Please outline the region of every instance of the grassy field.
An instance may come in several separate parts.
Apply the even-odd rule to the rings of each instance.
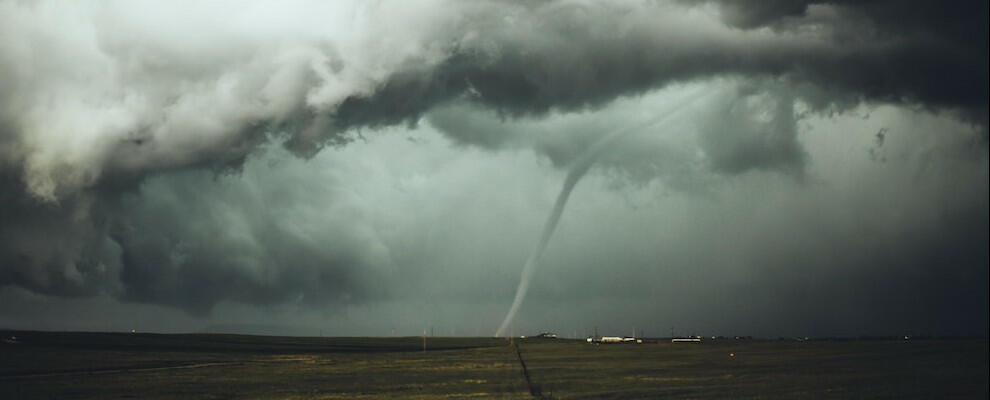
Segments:
[[[532,393],[547,398],[988,398],[987,340],[839,341],[728,341],[698,344],[629,344],[595,345],[569,340],[516,340],[511,347],[506,340],[483,338],[428,338],[425,353],[421,337],[391,338],[303,338],[205,334],[183,335],[27,332],[0,332],[1,337],[17,336],[17,343],[0,343],[0,398],[5,399],[120,399],[202,399],[473,398],[533,398]],[[523,372],[520,356],[525,362],[529,383]]]

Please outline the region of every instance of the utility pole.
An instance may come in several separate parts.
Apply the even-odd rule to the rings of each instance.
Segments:
[[[426,353],[427,349],[427,339],[426,330],[424,327],[423,334],[423,352]]]

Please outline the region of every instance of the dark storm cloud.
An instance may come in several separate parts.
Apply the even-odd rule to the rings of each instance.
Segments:
[[[109,203],[91,193],[79,194],[65,197],[56,204],[39,201],[28,193],[16,176],[10,176],[9,172],[0,172],[0,266],[0,284],[16,285],[41,293],[63,296],[88,296],[106,292],[117,286],[119,248],[106,238],[105,211]]]
[[[634,94],[672,82],[728,74],[762,77],[778,77],[796,84],[807,83],[820,87],[805,98],[814,107],[844,107],[862,100],[913,104],[959,111],[971,122],[986,125],[987,92],[973,88],[987,86],[986,3],[976,2],[962,4],[879,2],[822,5],[809,14],[801,2],[785,2],[788,7],[774,7],[775,2],[725,2],[722,15],[729,21],[746,20],[746,27],[780,22],[782,17],[793,15],[786,27],[772,32],[734,30],[677,19],[691,10],[649,5],[588,7],[554,3],[533,9],[505,8],[509,16],[497,23],[488,12],[471,21],[484,33],[451,42],[450,56],[430,71],[404,71],[389,78],[373,95],[346,99],[340,106],[338,123],[344,126],[400,122],[425,111],[437,102],[468,93],[467,98],[509,115],[533,115],[552,109],[572,110],[598,106],[619,96]],[[739,16],[740,11],[761,17]]]
[[[595,110],[675,84],[725,78],[740,81],[713,100],[699,125],[698,143],[708,169],[727,176],[753,170],[775,170],[801,177],[809,161],[797,138],[800,120],[810,114],[847,111],[861,104],[889,103],[932,110],[979,125],[986,146],[987,108],[987,10],[985,2],[624,2],[592,5],[574,2],[387,3],[380,5],[323,5],[306,12],[246,6],[242,14],[203,5],[186,14],[122,4],[99,6],[7,2],[0,6],[0,197],[3,212],[0,283],[60,297],[107,293],[125,300],[169,305],[202,315],[224,300],[253,304],[297,302],[313,304],[357,302],[377,297],[375,265],[383,264],[375,239],[346,229],[362,222],[346,218],[329,231],[294,232],[306,218],[287,218],[259,192],[240,193],[209,178],[209,171],[237,171],[266,143],[277,140],[297,155],[312,157],[326,146],[346,144],[355,130],[429,122],[457,143],[490,149],[532,147],[559,166],[565,165],[613,125],[559,126],[534,134],[507,129],[493,121],[526,121]],[[698,184],[697,157],[667,144],[635,141],[603,157],[603,165],[645,182],[658,176],[685,189]],[[230,25],[216,24],[218,13],[229,17]]]
[[[784,17],[799,16],[805,15],[808,5],[812,2],[800,0],[774,0],[762,1],[734,0],[714,1],[700,0],[696,1],[682,0],[686,3],[717,3],[720,7],[722,18],[725,22],[731,25],[744,28],[751,28],[763,26],[769,23],[775,22]]]
[[[29,191],[47,200],[97,183],[106,176],[140,176],[157,171],[206,165],[236,166],[270,134],[288,134],[287,147],[307,156],[328,144],[346,141],[340,133],[354,127],[415,123],[424,112],[445,101],[471,101],[510,117],[537,116],[552,110],[580,110],[599,107],[621,96],[636,95],[674,82],[726,75],[779,79],[795,86],[812,85],[793,95],[818,110],[842,109],[863,100],[909,104],[948,110],[985,127],[987,103],[987,84],[986,22],[979,10],[939,3],[898,7],[888,2],[771,5],[727,2],[720,9],[725,21],[746,20],[745,27],[768,24],[782,27],[771,31],[732,29],[712,19],[703,3],[622,3],[592,6],[568,2],[522,5],[480,2],[422,10],[395,24],[389,10],[371,7],[357,9],[385,16],[337,45],[332,34],[326,39],[276,31],[272,39],[233,35],[194,18],[190,28],[204,30],[204,39],[186,47],[184,33],[171,35],[116,20],[132,15],[107,11],[69,19],[82,34],[76,44],[29,24],[57,18],[44,13],[44,7],[10,6],[10,15],[24,14],[26,22],[11,23],[10,34],[41,30],[33,51],[50,69],[35,73],[22,69],[23,46],[12,46],[5,56],[11,83],[1,102],[6,138],[23,152],[5,162],[20,164]],[[85,153],[57,140],[60,131],[78,129],[96,145]],[[43,98],[61,94],[47,120],[38,115]],[[75,45],[81,69],[66,66],[62,49]],[[467,141],[483,138],[489,147],[499,142],[486,135],[449,131]],[[377,29],[397,36],[386,41],[364,36]],[[73,86],[78,75],[95,77]],[[146,51],[164,54],[166,62]],[[744,11],[760,17],[737,16]]]
[[[665,97],[652,96],[621,99],[612,103],[608,108],[567,113],[553,112],[540,118],[511,118],[477,104],[465,103],[448,104],[431,110],[425,120],[460,145],[481,147],[486,150],[503,149],[531,149],[545,157],[557,168],[566,168],[603,137],[635,124],[639,127],[612,144],[595,161],[596,167],[607,172],[618,186],[628,183],[639,185],[659,180],[677,190],[691,192],[701,190],[705,184],[700,159],[692,154],[685,154],[681,149],[695,127],[692,119],[714,119],[721,120],[725,117],[719,109],[723,98],[736,98],[740,93],[737,82],[723,81],[718,84],[705,86],[689,85],[671,89]],[[654,120],[659,113],[667,113],[676,111],[665,124],[643,124],[644,120]]]
[[[204,315],[219,301],[226,300],[258,305],[274,303],[295,302],[310,305],[321,305],[364,301],[365,296],[375,296],[373,289],[364,286],[375,278],[368,263],[383,261],[366,259],[371,238],[361,237],[360,220],[342,220],[338,226],[308,227],[293,214],[269,212],[269,202],[298,202],[295,196],[312,195],[312,191],[281,187],[276,183],[270,183],[259,193],[257,188],[218,181],[207,174],[187,173],[154,183],[143,189],[141,198],[129,198],[124,201],[114,228],[109,236],[122,247],[120,280],[124,287],[121,297],[126,300],[172,305]],[[328,202],[336,201],[332,196],[322,198]]]
[[[969,121],[982,126],[985,134],[987,123],[987,91],[972,88],[986,86],[987,48],[988,43],[987,2],[974,0],[947,3],[921,0],[903,1],[880,0],[868,1],[754,1],[742,0],[708,1],[701,2],[719,4],[725,22],[744,28],[767,26],[783,31],[801,30],[813,26],[826,31],[837,44],[854,47],[856,41],[885,42],[891,45],[884,49],[867,47],[817,69],[810,70],[813,79],[846,86],[846,90],[863,93],[866,97],[887,101],[917,102],[930,107],[956,108]]]
[[[144,182],[139,189],[106,199],[66,198],[58,205],[39,202],[22,195],[17,200],[27,204],[4,209],[2,282],[41,293],[62,296],[110,295],[126,301],[174,306],[199,316],[206,315],[219,301],[232,301],[254,305],[287,303],[310,307],[361,302],[380,296],[380,288],[367,285],[380,279],[375,267],[390,265],[387,252],[366,227],[359,213],[336,214],[341,196],[335,193],[333,176],[323,178],[317,187],[297,186],[291,176],[298,170],[279,168],[279,176],[268,173],[274,159],[257,161],[252,168],[235,175],[217,175],[208,171],[190,171],[167,175]],[[319,209],[283,208],[309,198],[320,199]]]

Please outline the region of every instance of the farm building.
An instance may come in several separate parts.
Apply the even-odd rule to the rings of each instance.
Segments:
[[[642,339],[638,339],[634,337],[615,337],[603,336],[605,337],[596,338],[590,337],[586,339],[588,343],[643,343]]]

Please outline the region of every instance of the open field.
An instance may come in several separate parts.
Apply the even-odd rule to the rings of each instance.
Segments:
[[[248,398],[328,399],[343,398],[532,398],[531,392],[554,398],[987,398],[987,340],[839,341],[786,342],[782,341],[732,341],[698,344],[631,344],[597,345],[565,340],[523,340],[510,347],[505,339],[475,338],[427,338],[427,351],[423,353],[421,337],[391,338],[305,338],[202,334],[186,335],[24,332],[0,332],[4,337],[17,336],[17,343],[0,343],[0,398],[78,399],[82,398],[193,399]],[[518,355],[524,359],[530,382],[525,377]]]

